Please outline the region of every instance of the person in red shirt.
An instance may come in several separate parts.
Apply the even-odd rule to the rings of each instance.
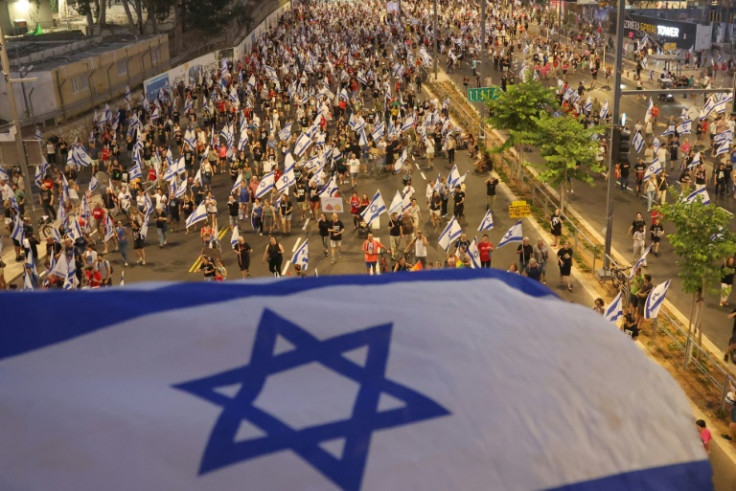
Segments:
[[[488,234],[484,234],[481,241],[477,245],[478,250],[482,268],[491,268],[491,255],[494,248],[493,244],[489,240]]]
[[[102,278],[101,273],[92,266],[87,266],[84,273],[85,283],[88,286],[92,288],[99,288],[102,284]]]
[[[359,216],[361,201],[359,196],[357,192],[353,192],[353,193],[350,199],[350,213],[352,214],[354,221],[354,227],[357,228],[359,224],[360,220],[360,216]]]
[[[100,202],[97,202],[94,207],[92,211],[92,216],[94,220],[94,225],[97,231],[99,237],[104,237],[104,226],[106,213]]]

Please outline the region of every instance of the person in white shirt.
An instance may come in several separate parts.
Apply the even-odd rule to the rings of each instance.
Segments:
[[[350,158],[348,161],[348,168],[351,179],[351,183],[354,190],[357,185],[357,181],[358,175],[360,171],[360,160],[356,157],[354,153],[351,153]]]

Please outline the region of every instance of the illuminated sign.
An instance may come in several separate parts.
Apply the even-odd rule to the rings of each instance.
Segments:
[[[680,29],[677,27],[649,24],[651,23],[640,22],[633,20],[625,20],[624,25],[625,29],[642,32],[642,33],[655,34],[664,37],[678,38],[680,35]]]

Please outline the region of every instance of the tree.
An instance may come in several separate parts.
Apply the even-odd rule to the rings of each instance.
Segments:
[[[577,180],[593,184],[593,177],[590,172],[598,173],[604,171],[604,166],[595,160],[598,149],[595,137],[603,132],[605,128],[599,127],[587,128],[576,119],[570,115],[556,116],[551,116],[545,112],[540,117],[534,116],[530,117],[535,129],[528,131],[512,131],[513,136],[517,142],[538,147],[546,165],[538,176],[542,181],[560,189],[560,209],[563,214],[566,203],[568,186],[573,180]]]
[[[538,81],[534,80],[531,72],[527,72],[524,82],[507,86],[507,91],[496,91],[497,97],[486,101],[490,114],[485,122],[497,129],[509,131],[510,137],[501,145],[490,149],[494,153],[499,153],[513,147],[517,149],[517,155],[521,155],[517,146],[521,143],[517,135],[521,133],[529,133],[536,130],[536,120],[541,114],[554,111],[559,105],[553,90],[544,86]]]
[[[676,263],[679,267],[678,275],[682,281],[682,288],[684,292],[692,294],[693,298],[688,328],[688,339],[690,343],[696,333],[698,345],[702,343],[701,316],[706,291],[718,291],[721,275],[721,261],[731,255],[736,249],[736,235],[728,229],[732,216],[725,210],[714,204],[703,205],[699,198],[699,202],[691,203],[679,202],[663,205],[657,208],[664,216],[664,221],[673,223],[677,231],[667,235],[667,239],[673,247],[678,257]]]

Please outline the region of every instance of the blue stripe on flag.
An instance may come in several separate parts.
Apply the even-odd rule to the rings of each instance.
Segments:
[[[432,270],[410,275],[355,275],[308,277],[297,281],[274,280],[257,284],[168,283],[148,284],[139,290],[82,290],[71,292],[47,291],[43,293],[46,307],[62,309],[67,312],[85,312],[84,316],[71,315],[61,316],[53,323],[48,322],[47,309],[37,309],[38,297],[5,293],[0,293],[0,311],[13,311],[17,314],[13,320],[25,328],[21,330],[0,330],[0,360],[71,339],[131,319],[154,313],[250,297],[281,297],[295,293],[338,285],[365,286],[417,281],[444,281],[496,279],[533,297],[558,297],[551,290],[537,282],[521,276],[494,269],[460,269],[456,270]],[[133,308],[110,308],[110,302],[100,296],[111,295]]]

